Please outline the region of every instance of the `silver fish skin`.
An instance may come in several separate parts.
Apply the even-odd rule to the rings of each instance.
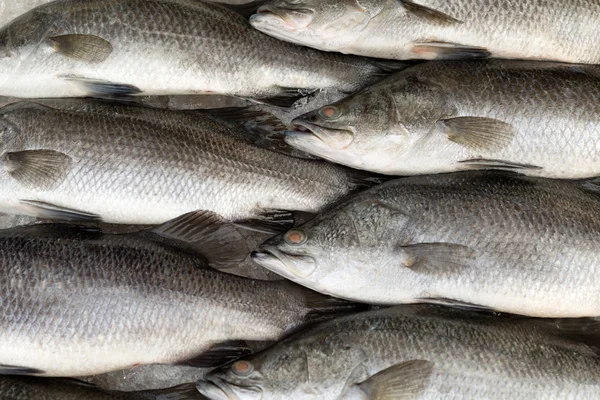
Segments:
[[[198,383],[199,390],[211,400],[257,400],[311,399],[328,400],[340,399],[357,400],[410,399],[596,399],[600,394],[600,358],[586,345],[578,344],[560,336],[556,331],[533,320],[505,318],[463,313],[449,309],[418,306],[401,306],[339,318],[297,334],[265,351],[211,373]]]
[[[473,0],[449,2],[441,0],[336,0],[324,2],[316,0],[276,0],[258,9],[258,13],[251,17],[251,23],[257,29],[277,38],[323,50],[374,57],[397,59],[458,59],[488,57],[540,60],[595,64],[600,62],[600,48],[597,43],[597,27],[600,23],[600,2],[593,0],[563,2],[541,0],[484,2]]]
[[[596,294],[600,279],[595,272],[600,265],[597,244],[600,240],[600,196],[596,184],[525,177],[514,174],[477,171],[460,173],[413,177],[390,181],[352,197],[297,228],[269,240],[252,256],[259,264],[296,282],[323,293],[373,304],[396,304],[424,302],[470,306],[538,317],[579,317],[600,315],[600,300]]]
[[[199,393],[194,384],[187,384],[166,389],[134,392],[122,392],[103,390],[89,383],[72,379],[54,379],[25,376],[13,376],[1,375],[0,380],[0,398],[7,400],[159,400],[163,399],[176,400],[203,400],[207,399]]]
[[[431,62],[417,65],[395,75],[357,94],[295,119],[296,131],[289,132],[286,142],[301,150],[347,166],[392,175],[414,175],[478,169],[498,169],[513,170],[532,176],[573,179],[597,176],[600,172],[600,155],[597,144],[600,130],[600,69],[596,66],[498,60]]]
[[[215,248],[205,252],[207,259],[168,244],[173,242],[155,233],[120,235],[108,235],[93,229],[59,225],[36,225],[0,231],[0,278],[2,309],[0,320],[0,371],[5,374],[29,374],[49,376],[84,376],[147,364],[181,363],[201,355],[206,358],[194,362],[196,366],[215,365],[247,353],[247,345],[233,341],[276,341],[310,321],[323,318],[331,313],[352,311],[353,306],[283,281],[272,282],[246,279],[207,268],[207,262],[219,254]],[[225,232],[209,219],[208,225],[193,222],[206,220],[202,213],[196,217],[185,216],[165,224],[162,230],[189,233],[199,231],[198,235],[221,246],[220,254],[227,253],[231,246],[227,236],[212,236]]]
[[[11,22],[0,31],[0,95],[25,98],[46,97],[80,97],[118,94],[143,95],[192,94],[210,93],[259,98],[299,95],[299,91],[332,88],[351,92],[371,82],[389,68],[399,68],[399,64],[382,63],[363,58],[323,53],[277,40],[254,30],[243,16],[221,5],[202,1],[180,0],[60,0],[36,8]]]
[[[300,159],[260,148],[247,141],[245,132],[234,129],[206,114],[179,112],[75,99],[71,100],[52,100],[18,103],[0,109],[1,163],[3,170],[0,179],[0,208],[2,212],[47,218],[62,217],[72,214],[87,218],[92,214],[108,223],[142,224],[158,224],[193,210],[211,210],[228,219],[242,219],[256,217],[269,210],[295,210],[313,213],[362,186],[353,173],[322,161]]]

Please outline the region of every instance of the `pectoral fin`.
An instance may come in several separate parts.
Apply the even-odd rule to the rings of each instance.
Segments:
[[[56,52],[73,59],[95,63],[99,63],[105,61],[113,51],[112,45],[106,40],[100,37],[94,35],[74,34],[63,35],[50,38],[51,43],[53,48]]]
[[[502,149],[509,145],[513,139],[514,135],[514,128],[509,124],[495,119],[478,117],[458,117],[440,121],[449,140],[473,150],[492,151],[497,151]]]
[[[425,391],[430,381],[434,366],[433,362],[425,360],[411,360],[393,366],[377,373],[358,385],[359,390],[370,400],[408,400],[419,399]]]
[[[221,366],[237,359],[251,354],[251,351],[245,341],[237,340],[233,340],[217,344],[201,354],[195,357],[179,363],[179,364],[193,366],[199,368],[209,368]]]
[[[484,159],[470,159],[458,161],[460,164],[464,164],[468,167],[475,169],[489,169],[512,170],[531,170],[542,169],[542,167],[534,165],[528,164],[524,164],[516,163],[504,160]]]
[[[154,228],[151,232],[165,238],[190,244],[194,251],[197,251],[204,256],[211,266],[218,268],[225,268],[234,267],[246,259],[250,253],[244,238],[233,223],[225,221],[216,213],[209,211],[195,211],[183,215]]]
[[[417,42],[413,44],[412,51],[418,58],[432,60],[452,60],[473,59],[488,58],[491,54],[487,49],[480,47],[465,45],[456,43],[440,42]]]
[[[54,219],[72,221],[86,221],[88,222],[101,221],[101,217],[98,215],[79,210],[64,207],[44,202],[32,200],[18,200],[19,203],[17,207],[19,214],[28,215],[43,219]]]
[[[25,151],[5,153],[1,158],[1,162],[5,171],[22,185],[35,190],[50,190],[56,187],[62,182],[71,166],[72,162],[71,157],[63,153],[51,150],[27,150]]]
[[[471,266],[475,258],[475,251],[469,247],[457,244],[449,243],[420,243],[400,247],[400,251],[405,252],[405,262],[404,266],[416,272],[426,274],[435,274],[435,275],[452,273]]]
[[[101,80],[69,76],[62,76],[61,78],[71,83],[90,96],[123,96],[140,94],[142,91],[137,87],[126,83],[110,82]]]
[[[0,375],[31,375],[42,374],[45,372],[39,369],[20,366],[6,365],[0,364]]]

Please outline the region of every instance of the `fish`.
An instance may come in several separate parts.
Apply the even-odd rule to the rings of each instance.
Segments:
[[[279,41],[254,30],[243,16],[222,5],[203,1],[185,0],[60,0],[37,7],[0,29],[0,95],[24,98],[38,98],[218,94],[261,99],[285,105],[307,92],[330,88],[351,92],[379,79],[389,71],[403,68],[404,64],[342,55],[328,54]]]
[[[561,336],[560,332],[534,320],[506,318],[422,305],[410,305],[377,310],[339,318],[298,333],[265,351],[237,361],[230,365],[210,373],[197,384],[199,391],[211,400],[284,399],[309,400],[359,399],[372,400],[405,399],[519,399],[540,398],[567,399],[596,399],[600,394],[600,358],[592,348]]]
[[[286,142],[296,148],[331,161],[355,168],[391,175],[406,176],[483,169],[513,170],[526,175],[551,178],[578,179],[600,175],[600,157],[596,144],[600,129],[600,104],[596,101],[600,96],[600,67],[596,66],[504,60],[428,62],[407,69],[359,93],[299,117],[292,121],[294,128],[287,133]]]
[[[60,378],[42,378],[30,376],[14,376],[0,375],[0,397],[7,400],[15,399],[24,400],[128,400],[159,400],[163,399],[176,400],[202,400],[206,398],[199,393],[194,382],[170,388],[155,390],[128,392],[121,392],[110,390],[104,390],[90,383],[74,379]]]
[[[533,178],[507,172],[474,171],[460,173],[406,177],[387,182],[350,197],[302,225],[267,240],[252,256],[258,264],[291,280],[325,294],[372,304],[390,305],[414,303],[432,303],[539,317],[574,318],[600,315],[600,300],[596,294],[600,279],[595,272],[600,265],[600,256],[596,246],[600,239],[600,193],[597,181],[573,181]]]
[[[600,51],[596,43],[597,28],[600,23],[600,2],[590,1],[584,4],[571,2],[554,3],[538,0],[519,2],[512,0],[485,2],[470,0],[449,3],[439,0],[336,0],[325,2],[314,0],[275,0],[260,7],[250,20],[256,29],[276,38],[322,50],[373,57],[404,60],[443,60],[474,59],[490,57],[596,64],[600,62]]]
[[[246,253],[235,226],[209,212],[192,212],[147,231],[123,235],[104,234],[101,230],[65,224],[44,224],[0,230],[0,278],[2,315],[0,319],[0,374],[67,377],[91,375],[147,364],[186,364],[202,367],[218,366],[249,353],[251,341],[276,341],[307,324],[338,314],[361,310],[364,306],[325,296],[285,281],[265,281],[246,279],[218,271],[210,266],[224,263]],[[203,251],[189,252],[184,243],[198,244]]]
[[[181,112],[154,109],[110,102],[75,99],[25,101],[0,108],[0,166],[3,171],[0,181],[0,212],[50,219],[93,221],[120,224],[160,224],[190,211],[210,210],[229,220],[263,219],[271,221],[275,228],[289,223],[289,211],[313,213],[353,192],[378,182],[360,171],[350,171],[319,160],[309,160],[293,157],[256,146],[245,131],[233,128],[208,114],[201,112]]]

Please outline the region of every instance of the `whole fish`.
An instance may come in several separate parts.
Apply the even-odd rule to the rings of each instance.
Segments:
[[[384,63],[356,57],[322,53],[276,40],[254,30],[243,16],[221,5],[195,0],[59,0],[36,8],[15,20],[0,30],[0,95],[20,97],[76,97],[114,95],[153,95],[215,93],[257,98],[284,97],[298,97],[300,92],[331,88],[351,92],[371,82],[387,70],[400,68],[402,64]]]
[[[459,59],[488,57],[543,60],[596,64],[600,62],[600,48],[597,44],[597,27],[600,23],[600,3],[596,0],[561,2],[538,0],[503,0],[492,2],[469,0],[449,2],[441,0],[333,0],[325,2],[317,0],[276,0],[259,8],[257,13],[251,17],[251,24],[259,30],[280,39],[324,50],[375,57],[397,59]]]
[[[187,214],[158,227],[152,232],[124,235],[109,235],[95,229],[60,225],[36,225],[0,231],[0,373],[57,376],[78,376],[96,374],[144,364],[193,362],[197,366],[216,366],[250,352],[246,341],[270,341],[279,339],[309,322],[324,318],[333,313],[353,311],[358,306],[313,292],[284,281],[261,281],[242,278],[207,268],[207,264],[236,257],[242,248],[234,241],[237,237],[233,226],[220,220],[211,212]],[[201,244],[204,250],[201,257],[175,245],[178,240]]]
[[[569,317],[600,316],[600,298],[596,295],[600,277],[595,272],[600,266],[600,253],[596,250],[600,237],[600,191],[596,184],[525,177],[517,174],[476,171],[471,172],[404,178],[382,184],[350,198],[301,226],[265,242],[253,257],[259,264],[292,280],[323,293],[370,303],[389,304],[428,302],[480,308],[540,317]]]
[[[199,391],[211,400],[332,399],[380,400],[403,399],[596,399],[600,394],[600,358],[587,345],[575,343],[561,336],[560,332],[534,320],[503,318],[459,312],[455,310],[420,306],[401,306],[344,317],[317,326],[293,336],[267,350],[207,375],[206,380],[198,383]]]
[[[212,210],[227,219],[243,219],[283,210],[314,212],[365,184],[361,176],[322,161],[308,160],[287,156],[258,147],[246,140],[247,135],[202,112],[187,113],[83,100],[42,100],[9,105],[0,110],[0,164],[4,172],[0,178],[0,212],[29,215],[45,218],[101,219],[109,223],[158,224],[193,210]]]
[[[477,169],[499,169],[514,170],[533,176],[574,179],[600,175],[600,154],[597,143],[600,134],[600,67],[594,66],[495,60],[432,62],[417,65],[355,95],[295,119],[296,131],[291,131],[286,141],[294,147],[344,165],[391,175],[413,175]]]
[[[82,381],[71,379],[54,379],[25,376],[12,376],[0,375],[0,398],[7,400],[168,400],[201,400],[206,398],[199,393],[195,384],[187,384],[165,389],[130,392],[120,392],[109,390],[103,390],[94,385]]]

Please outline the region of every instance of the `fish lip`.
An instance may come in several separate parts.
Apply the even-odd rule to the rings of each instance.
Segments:
[[[291,21],[286,17],[286,13],[292,14],[293,13],[303,13],[311,15],[314,15],[314,11],[309,9],[304,8],[292,9],[294,8],[277,7],[267,4],[266,5],[260,6],[250,18],[250,22],[253,26],[270,21],[279,23],[281,27],[292,31],[301,28],[305,28],[309,25],[301,27]]]
[[[290,257],[294,257],[294,255],[289,255],[280,251],[273,247],[264,245],[260,247],[260,251],[252,251],[251,256],[252,260],[258,264],[288,279],[292,280],[309,277],[316,269],[316,262],[314,268],[306,274],[297,269],[290,260]]]
[[[239,398],[227,384],[222,380],[218,378],[214,377],[209,377],[204,380],[200,380],[196,383],[196,387],[199,392],[211,400],[240,400]]]
[[[350,142],[344,146],[331,146],[325,139],[329,136],[324,132],[324,128],[305,120],[297,119],[291,121],[292,126],[300,129],[285,131],[283,135],[290,137],[301,138],[299,139],[313,138],[317,139],[325,145],[336,150],[342,150],[347,148],[352,142]],[[355,134],[351,130],[345,129],[336,129],[327,127],[328,130],[349,133],[353,136]]]

